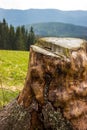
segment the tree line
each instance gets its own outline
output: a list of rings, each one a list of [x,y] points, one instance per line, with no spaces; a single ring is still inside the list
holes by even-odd
[[[35,43],[36,38],[35,34],[33,30],[33,27],[31,27],[29,33],[28,30],[26,30],[24,24],[23,26],[19,26],[15,28],[13,27],[15,26],[10,25],[9,27],[5,19],[3,19],[2,23],[0,20],[0,49],[11,50],[29,50],[30,45]]]

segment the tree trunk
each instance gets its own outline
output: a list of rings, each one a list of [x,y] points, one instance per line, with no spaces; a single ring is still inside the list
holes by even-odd
[[[17,98],[0,111],[0,130],[55,130],[87,130],[87,97],[86,99],[87,93],[87,58],[86,41],[80,39],[66,38],[42,38],[44,39],[40,39],[36,45],[31,46],[30,53],[29,67],[24,88]]]

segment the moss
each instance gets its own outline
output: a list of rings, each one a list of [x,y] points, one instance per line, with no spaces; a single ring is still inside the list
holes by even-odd
[[[65,56],[68,57],[69,57],[70,53],[69,54],[69,49],[65,48],[63,48],[64,52],[63,50]]]
[[[45,130],[51,129],[52,130],[72,130],[72,127],[69,121],[65,121],[67,120],[63,117],[62,112],[60,108],[57,108],[55,111],[55,109],[52,105],[52,104],[48,102],[46,105],[46,107],[45,105],[42,111],[44,119],[44,124]]]

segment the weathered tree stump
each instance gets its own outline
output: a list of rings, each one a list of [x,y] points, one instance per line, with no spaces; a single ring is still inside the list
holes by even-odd
[[[42,38],[44,39],[40,39],[36,45],[32,45],[30,51],[29,69],[28,70],[26,80],[24,87],[24,88],[17,98],[5,107],[0,113],[0,130],[55,130],[87,130],[87,42],[84,40],[72,38]]]

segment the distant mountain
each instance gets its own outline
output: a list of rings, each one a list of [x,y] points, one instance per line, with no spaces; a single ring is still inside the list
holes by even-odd
[[[24,26],[26,27],[26,29],[30,30],[31,25],[32,26],[34,30],[35,34],[42,36],[55,36],[59,37],[57,36],[62,37],[75,37],[87,39],[87,27],[72,25],[73,24],[68,24],[56,22],[51,22],[47,23],[44,23],[32,24]]]
[[[24,10],[8,9],[0,9],[0,20],[1,22],[4,17],[9,25],[10,24],[11,24],[15,26],[22,25],[37,23],[50,22],[60,22],[73,24],[83,26],[87,26],[87,11],[79,11],[81,10],[75,11],[63,11],[55,9],[32,9]]]

